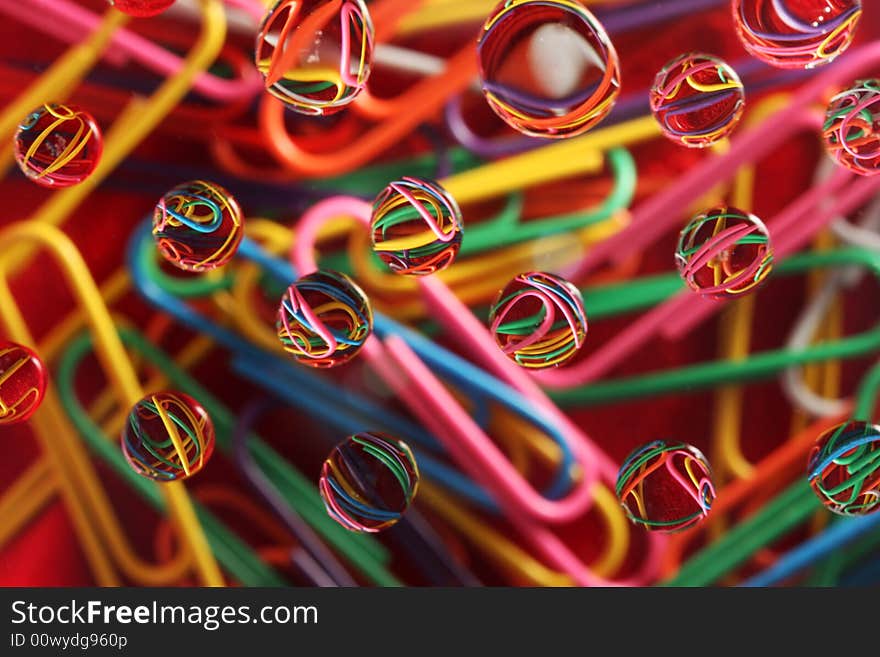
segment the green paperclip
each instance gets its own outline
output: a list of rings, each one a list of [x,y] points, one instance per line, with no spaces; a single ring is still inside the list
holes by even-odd
[[[538,238],[581,229],[608,219],[617,211],[630,205],[634,197],[637,179],[635,162],[628,150],[621,148],[615,148],[608,151],[607,155],[614,182],[612,191],[597,207],[578,212],[521,222],[522,194],[517,194],[518,205],[516,215],[504,211],[497,217],[465,228],[465,237],[462,243],[460,255],[470,255]]]
[[[771,501],[755,514],[726,532],[721,538],[690,558],[674,577],[662,583],[667,586],[684,586],[695,587],[711,585],[747,561],[754,553],[772,543],[797,526],[807,521],[812,514],[823,507],[803,477]],[[880,364],[877,364],[862,380],[857,397],[857,405],[853,415],[854,420],[868,421],[872,416],[880,384]]]
[[[880,530],[870,534],[845,550],[838,551],[818,563],[810,575],[805,581],[805,585],[816,587],[821,586],[826,587],[835,586],[851,566],[858,564],[861,560],[871,557],[876,559],[880,545]]]
[[[769,377],[790,367],[834,359],[848,359],[880,350],[880,324],[860,334],[811,346],[801,350],[778,349],[754,354],[743,360],[729,361],[720,360],[626,378],[599,381],[575,388],[548,391],[552,399],[562,406],[592,405],[627,399],[645,397],[732,384]],[[606,317],[662,302],[683,286],[676,275],[666,275],[626,284],[583,290],[588,316],[593,320],[597,315]],[[834,250],[799,254],[790,257],[777,268],[776,273],[784,275],[799,274],[812,269],[862,265],[880,279],[880,255],[866,249],[856,248],[843,248]]]
[[[314,485],[263,440],[252,434],[249,444],[254,457],[268,478],[285,498],[322,537],[372,582],[381,586],[399,586],[400,582],[386,567],[391,557],[386,548],[372,537],[363,535],[352,535],[328,517]],[[162,501],[152,482],[136,474],[125,461],[115,442],[109,440],[91,419],[76,398],[74,383],[77,367],[93,347],[91,336],[85,333],[72,341],[61,356],[58,377],[58,388],[64,408],[91,448],[109,464],[154,507],[161,508]],[[119,337],[127,347],[136,351],[164,374],[176,388],[198,399],[214,421],[218,446],[226,452],[231,450],[231,434],[234,428],[235,415],[179,367],[162,351],[133,329],[120,328]],[[287,583],[203,506],[197,504],[197,512],[204,525],[211,546],[221,563],[243,584],[249,586],[277,586]]]
[[[503,246],[586,227],[603,221],[631,203],[635,190],[637,177],[635,163],[629,151],[618,147],[608,152],[609,165],[614,178],[614,185],[610,194],[597,207],[580,212],[521,222],[524,200],[523,193],[511,193],[498,215],[467,229],[467,237],[463,242],[460,254],[471,255]],[[144,260],[149,275],[164,289],[178,298],[195,298],[208,296],[219,291],[232,289],[234,281],[233,275],[227,274],[212,281],[203,276],[183,278],[174,277],[161,270],[158,256]],[[340,186],[353,193],[361,191],[376,179],[384,181],[370,189],[381,189],[407,166],[429,168],[437,161],[432,155],[372,168],[333,181],[323,181],[323,185]],[[352,269],[346,254],[342,252],[321,256],[321,266],[351,274]],[[663,276],[663,290],[669,287]],[[656,296],[650,295],[650,301]]]
[[[523,222],[524,195],[519,192],[510,195],[504,205],[496,216],[470,226],[465,224],[465,236],[458,256],[469,256],[538,238],[580,229],[605,221],[620,210],[629,206],[635,194],[637,175],[635,162],[629,151],[623,148],[614,148],[607,152],[608,163],[614,182],[611,192],[598,206],[577,212],[531,220]],[[376,179],[375,171],[371,170],[336,180],[332,187],[360,192],[364,191],[363,181]],[[321,257],[321,266],[350,274],[352,270],[347,255],[343,253],[326,254]],[[371,188],[368,194],[375,195],[395,177],[385,177],[381,183]],[[378,167],[383,172],[396,172],[399,165]],[[380,265],[378,259],[374,259],[376,266]],[[409,162],[421,163],[421,159]],[[352,178],[358,183],[352,185]],[[417,175],[410,172],[405,175]]]

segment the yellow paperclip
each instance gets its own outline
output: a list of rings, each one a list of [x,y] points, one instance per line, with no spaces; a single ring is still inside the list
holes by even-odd
[[[735,477],[748,477],[753,467],[744,456],[739,446],[743,390],[741,386],[726,386],[719,389],[715,394],[715,410],[713,423],[711,460],[715,465],[715,473],[720,482],[726,480],[728,475]],[[754,312],[754,297],[746,296],[725,309],[719,325],[720,355],[731,360],[743,359],[748,355],[752,329],[752,319]],[[733,182],[732,202],[734,206],[747,209],[752,207],[756,180],[754,163],[740,168]],[[783,95],[774,95],[762,101],[748,116],[747,125],[758,123],[777,110],[788,101]]]
[[[60,485],[48,457],[42,456],[23,473],[4,493],[0,499],[0,548],[28,522],[41,511],[59,490]],[[39,343],[37,351],[47,362],[52,361],[61,348],[86,324],[86,315],[83,309],[77,307],[63,320],[54,326],[46,337]],[[129,290],[130,281],[127,272],[123,269],[119,269],[107,279],[100,289],[100,293],[106,304],[111,305]]]
[[[78,206],[115,168],[175,107],[186,94],[198,75],[208,69],[218,56],[226,38],[226,18],[221,0],[198,0],[203,14],[202,28],[197,41],[185,58],[182,67],[174,76],[170,77],[148,98],[136,97],[132,99],[105,133],[104,152],[94,172],[81,183],[55,192],[32,216],[32,220],[52,225],[60,225]],[[57,85],[68,95],[72,84],[80,81],[87,71],[101,55],[114,31],[124,23],[127,17],[115,10],[109,10],[105,16],[101,26],[91,38],[70,50],[60,59],[19,99],[0,114],[0,136],[11,135],[18,121],[35,106],[57,97]],[[20,245],[9,254],[8,271],[13,273],[26,263],[33,250],[31,246]]]
[[[100,532],[114,560],[125,574],[155,584],[165,584],[179,579],[191,561],[203,585],[222,586],[224,581],[184,487],[177,481],[159,486],[189,554],[185,557],[161,566],[149,566],[141,561],[129,547],[105,493],[99,484],[95,471],[67,421],[56,394],[50,387],[32,423],[60,481],[66,503],[98,584],[110,585],[119,583],[96,533]],[[123,406],[130,407],[142,398],[143,392],[95,283],[81,255],[70,239],[55,227],[31,221],[15,224],[0,232],[0,315],[10,338],[31,346],[34,341],[9,287],[9,251],[24,244],[43,246],[52,255],[86,315],[89,326],[95,336],[97,355]],[[94,514],[95,526],[90,523],[90,514]]]
[[[602,164],[602,153],[612,148],[630,145],[651,139],[660,134],[658,123],[650,116],[635,119],[588,133],[583,136],[565,140],[524,153],[493,162],[447,177],[439,182],[461,204],[484,200],[507,194],[513,191],[598,169]]]
[[[589,246],[603,240],[628,224],[630,216],[628,211],[622,210],[603,221],[572,232],[538,238],[493,251],[477,257],[467,258],[457,262],[455,267],[438,273],[438,277],[453,289],[458,297],[466,304],[488,301],[518,272],[544,267],[546,262],[553,262],[555,268],[561,268],[578,260]],[[369,234],[364,230],[351,231],[347,251],[357,280],[372,293],[376,308],[397,318],[406,320],[424,318],[427,309],[419,292],[418,283],[410,278],[398,276],[379,269],[370,259]],[[394,296],[387,303],[382,297],[382,292]]]
[[[738,478],[750,476],[753,466],[743,455],[739,444],[742,403],[742,389],[738,386],[720,388],[716,395],[716,410],[714,418],[712,463],[716,464],[716,476],[723,480],[730,476]],[[730,359],[744,359],[748,354],[754,303],[753,297],[745,297],[726,309],[720,327],[721,355]],[[752,208],[755,183],[755,166],[751,164],[740,169],[735,179],[732,202],[737,207]],[[747,124],[758,123],[788,103],[788,95],[776,94],[763,100],[748,117]],[[840,364],[836,362],[829,362],[823,370],[831,383],[840,376],[835,373]],[[826,394],[835,394],[830,390],[825,390]],[[810,380],[816,386],[816,379]]]
[[[658,123],[650,115],[592,132],[586,135],[490,163],[448,177],[439,181],[458,203],[463,204],[494,198],[523,188],[600,170],[604,162],[603,153],[612,148],[636,144],[659,136]],[[455,268],[440,274],[441,278],[451,286],[465,303],[487,299],[506,283],[510,275],[508,270],[501,271],[496,259],[524,257],[534,259],[535,248],[525,243],[456,264]],[[382,270],[367,257],[366,236],[357,231],[351,235],[348,252],[357,276],[370,291],[383,291],[395,294],[393,314],[404,319],[424,316],[424,307],[418,294],[418,282]],[[561,257],[581,258],[583,249],[625,226],[629,214],[619,213],[609,219],[571,234],[546,237],[541,243],[542,248],[561,249]],[[497,277],[486,276],[486,271],[497,272]],[[402,293],[409,293],[411,298],[400,299]],[[459,286],[470,287],[465,295]],[[377,307],[381,307],[381,300],[377,298]],[[479,268],[479,276],[472,275]]]
[[[743,396],[742,386],[721,387],[715,394],[715,411],[713,423],[711,462],[715,465],[715,473],[720,482],[733,478],[745,478],[750,477],[754,467],[743,454],[740,443]],[[734,361],[748,356],[754,316],[754,297],[744,297],[725,309],[719,325],[720,356]],[[807,384],[813,389],[821,389],[826,396],[836,396],[840,382],[840,361],[830,361],[820,366],[811,367],[805,371]],[[756,181],[754,164],[749,164],[738,171],[734,183],[732,202],[735,207],[752,208]],[[759,122],[788,102],[787,95],[779,94],[766,99],[748,116],[748,123]],[[841,332],[840,318],[833,305],[832,311],[823,323],[817,338],[832,338]],[[708,530],[710,538],[717,538],[725,530],[726,522],[723,517],[713,518]],[[808,419],[803,412],[793,414],[792,436],[802,430]],[[826,272],[811,272],[808,283],[810,294],[814,293]],[[822,519],[815,519],[813,530],[819,530]],[[827,241],[828,236],[818,238],[820,243]]]

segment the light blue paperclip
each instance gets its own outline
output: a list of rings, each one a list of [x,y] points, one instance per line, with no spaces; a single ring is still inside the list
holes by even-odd
[[[741,586],[748,587],[764,587],[776,584],[800,572],[825,557],[875,530],[880,530],[880,513],[875,515],[856,518],[848,518],[833,524],[811,539],[784,554],[769,568],[745,581]]]

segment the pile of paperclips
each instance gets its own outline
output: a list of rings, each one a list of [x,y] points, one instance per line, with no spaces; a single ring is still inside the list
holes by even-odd
[[[479,106],[473,36],[497,0],[376,0],[370,3],[377,43],[373,82],[346,113],[324,121],[294,117],[265,90],[252,58],[253,36],[267,5],[259,0],[180,0],[163,17],[138,22],[96,0],[0,0],[3,41],[47,42],[59,56],[28,62],[7,47],[0,63],[2,196],[29,186],[12,165],[11,136],[22,116],[48,99],[89,104],[105,129],[104,155],[94,174],[77,186],[51,192],[27,188],[35,206],[0,217],[0,334],[38,350],[53,372],[43,405],[27,426],[0,430],[4,451],[22,453],[0,472],[0,552],[22,537],[59,498],[76,539],[57,537],[56,550],[79,548],[95,585],[514,585],[567,586],[860,584],[880,582],[880,514],[837,521],[824,511],[803,478],[807,454],[819,433],[851,416],[870,420],[880,386],[880,367],[870,367],[880,339],[863,273],[880,274],[880,177],[857,177],[821,156],[816,140],[828,92],[880,69],[880,16],[874,7],[856,44],[834,64],[812,72],[772,71],[749,60],[737,65],[750,97],[742,129],[711,152],[682,154],[663,140],[648,109],[646,88],[628,80],[611,118],[585,135],[556,143],[480,131],[491,116]],[[316,488],[316,464],[343,435],[377,428],[408,439],[424,476],[415,505],[398,525],[378,537],[349,533],[328,517]],[[774,195],[764,219],[773,234],[778,265],[766,290],[730,303],[701,301],[674,274],[670,238],[694,209],[721,200],[749,209],[764,195]],[[310,371],[283,357],[266,311],[298,271],[313,269],[320,264],[352,275],[369,294],[375,313],[375,340],[344,374]],[[586,357],[569,367],[533,374],[515,366],[497,349],[483,322],[490,300],[513,275],[550,266],[582,288],[592,329]],[[378,269],[361,223],[364,207],[392,178],[418,174],[439,180],[466,212],[466,235],[454,268],[417,281]],[[629,524],[613,491],[620,461],[631,448],[654,438],[688,439],[707,452],[719,491],[710,516],[698,529],[666,537]],[[207,177],[233,190],[247,214],[246,235],[232,264],[202,277],[176,278],[160,267],[148,220],[154,200],[177,181]],[[169,386],[198,398],[215,422],[218,452],[203,478],[157,485],[131,471],[117,443],[128,409],[147,392]],[[728,0],[592,1],[622,53],[636,52],[647,35],[683,30],[712,43],[729,8]],[[88,221],[90,209],[130,194],[125,212],[98,230]],[[95,279],[89,258],[95,241],[111,240],[115,270]],[[807,155],[792,164],[762,166],[785,148]],[[767,340],[758,307],[766,295],[776,327]],[[35,282],[65,301],[56,305],[34,299]],[[792,167],[814,178],[801,188],[785,177]],[[34,584],[6,565],[0,582]],[[178,144],[171,159],[154,144]],[[648,69],[677,53],[641,61]]]

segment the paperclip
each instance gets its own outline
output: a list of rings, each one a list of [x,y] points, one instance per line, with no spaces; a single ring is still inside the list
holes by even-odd
[[[376,28],[375,36],[377,43],[374,53],[374,63],[384,62],[390,65],[399,65],[401,58],[401,50],[393,47],[389,48],[385,43],[397,29],[402,20],[407,16],[418,12],[425,3],[425,0],[414,2],[410,0],[385,0],[373,4],[370,11]],[[411,106],[405,102],[409,97],[404,93],[395,98],[378,98],[372,94],[368,84],[352,104],[352,111],[371,120],[381,120],[398,113],[404,113],[411,110]]]
[[[739,445],[743,391],[742,386],[732,385],[719,388],[715,396],[715,410],[713,426],[713,453],[710,458],[717,483],[729,475],[735,477],[746,477],[752,472],[752,466],[745,457]],[[741,360],[747,358],[751,336],[751,325],[754,315],[755,295],[748,295],[723,310],[725,317],[719,324],[720,352],[730,360]],[[739,208],[752,208],[755,188],[755,165],[746,165],[737,172],[732,189],[732,204]],[[781,96],[772,96],[756,106],[747,119],[747,125],[756,124],[778,109]],[[825,276],[824,269],[811,272],[812,277]],[[840,335],[829,335],[828,339],[836,339]],[[714,522],[712,528],[720,527],[720,523]],[[838,370],[839,364],[828,362]]]
[[[423,435],[422,430],[405,421],[395,419],[394,415],[350,393],[341,398],[333,385],[303,370],[264,354],[229,331],[212,323],[157,286],[157,281],[165,282],[163,278],[151,279],[145,275],[144,265],[155,252],[147,224],[133,238],[129,255],[136,287],[151,301],[176,317],[180,321],[212,337],[238,354],[232,365],[239,373],[265,386],[294,405],[306,405],[305,411],[322,413],[323,419],[348,432],[360,430],[360,426],[340,413],[340,403],[349,403],[358,416],[372,418],[370,426],[384,427],[425,444],[431,444]],[[437,361],[442,362],[447,374],[456,374],[461,382],[481,394],[501,401],[539,426],[561,443],[564,455],[555,480],[547,494],[552,495],[564,492],[572,474],[570,453],[553,427],[519,398],[511,398],[509,392],[485,380],[485,374],[445,350],[435,350]],[[483,491],[452,469],[432,460],[420,451],[420,463],[424,472],[444,482],[455,490],[480,504],[492,508],[493,504]],[[241,256],[261,262],[281,280],[290,280],[289,267],[280,272],[271,259],[265,258],[246,237],[238,251]],[[239,322],[243,327],[254,321],[248,313],[237,313]],[[259,345],[279,350],[277,342],[257,339]],[[335,400],[331,405],[325,401]]]
[[[832,67],[818,75],[794,94],[791,102],[760,125],[733,139],[728,153],[711,160],[685,174],[680,181],[635,209],[631,226],[597,246],[579,265],[566,272],[567,277],[577,279],[608,259],[619,260],[644,247],[672,226],[685,202],[706,185],[731,176],[735,167],[765,155],[797,131],[812,126],[811,114],[801,113],[802,108],[816,99],[831,85],[854,75],[874,61],[880,60],[880,43],[858,49]],[[666,337],[677,337],[724,304],[705,301],[691,294],[683,294],[639,320],[588,358],[568,370],[535,374],[543,386],[568,387],[594,380],[604,374],[656,332],[665,329]],[[834,173],[829,180],[807,192],[769,223],[776,242],[776,253],[780,256],[788,255],[807,241],[821,226],[839,213],[846,213],[859,207],[880,187],[880,182],[869,178],[855,181],[844,191],[843,186],[852,176],[843,169]],[[828,193],[845,193],[836,212],[826,205],[816,210]]]
[[[716,408],[713,427],[713,453],[711,459],[717,483],[724,481],[725,475],[741,478],[748,478],[754,469],[752,464],[745,458],[739,444],[742,405],[743,401],[742,388],[738,386],[725,386],[716,391],[715,404]],[[755,302],[754,294],[737,301],[723,311],[728,317],[720,323],[719,330],[722,344],[721,351],[733,360],[741,360],[747,357]],[[744,167],[737,174],[733,192],[733,204],[737,207],[751,207],[754,188],[754,167]],[[828,374],[826,392],[834,396],[839,380],[840,361],[827,361],[828,368],[822,371]],[[717,539],[726,527],[725,517],[715,507],[712,520],[708,525],[708,532],[713,539]],[[829,277],[823,270],[815,270],[811,272],[810,284]],[[766,548],[755,556],[756,562],[764,556],[775,561],[776,555]],[[826,339],[838,339],[840,322],[835,322],[836,331],[828,331]],[[806,418],[795,415],[795,420],[801,419],[805,421],[796,423],[794,433],[801,431],[806,425]],[[822,373],[815,365],[808,365],[810,371],[818,375]],[[757,112],[760,116],[763,107],[759,106]],[[754,112],[750,118],[753,122],[756,118]]]
[[[500,261],[508,255],[493,252],[507,246],[540,239],[540,243],[522,247],[522,251],[531,255],[533,260],[538,253],[549,261],[547,250],[558,244],[560,255],[569,261],[578,256],[587,246],[621,228],[621,218],[629,216],[618,214],[630,203],[635,191],[636,177],[635,164],[629,152],[623,149],[612,149],[607,156],[614,179],[613,188],[597,207],[582,211],[521,222],[522,201],[506,206],[519,212],[504,211],[494,218],[467,227],[467,238],[463,242],[455,268],[442,272],[439,278],[456,289],[461,300],[487,299],[496,293],[513,274],[508,267],[499,267]],[[400,298],[402,294],[417,292],[418,286],[414,279],[398,276],[382,270],[368,257],[367,232],[352,232],[349,244],[349,259],[358,278],[371,291],[394,293],[394,306],[406,300]],[[485,179],[505,176],[503,172],[488,166],[489,170],[477,169]],[[476,263],[464,258],[469,255],[490,249],[494,251]],[[581,239],[561,234],[591,227],[595,229],[578,234]],[[440,183],[456,188],[456,176],[444,180]],[[475,276],[478,266],[480,274]]]
[[[30,217],[34,221],[54,225],[60,224],[161,121],[185,95],[197,75],[207,69],[217,56],[224,42],[226,32],[224,11],[220,0],[199,0],[203,15],[202,30],[196,43],[187,56],[178,74],[166,80],[149,99],[133,98],[105,134],[104,151],[100,162],[92,175],[77,185],[56,192]],[[34,107],[60,92],[65,96],[97,60],[114,32],[127,18],[124,14],[110,9],[95,35],[69,51],[60,59],[35,83],[0,114],[0,134],[10,134],[21,117]],[[30,247],[22,246],[8,256],[11,260],[10,268],[13,272],[26,262],[32,251]]]
[[[404,93],[397,101],[408,106],[408,111],[389,117],[381,123],[365,131],[360,139],[335,152],[327,153],[314,153],[304,150],[288,133],[284,124],[284,107],[281,102],[267,95],[262,99],[259,109],[259,121],[266,145],[271,153],[284,168],[301,176],[318,177],[349,171],[369,161],[402,138],[433,113],[440,109],[447,96],[469,84],[476,71],[476,63],[472,50],[472,44],[468,44],[449,59],[442,74],[421,80]]]
[[[466,347],[478,357],[486,367],[526,396],[537,409],[546,414],[561,428],[577,460],[585,469],[584,482],[563,501],[540,500],[484,433],[462,409],[424,363],[398,333],[390,333],[381,339],[371,336],[364,347],[366,356],[375,369],[426,426],[433,430],[456,460],[477,479],[493,490],[513,521],[555,565],[570,573],[579,583],[592,585],[609,583],[594,575],[566,546],[537,524],[537,520],[556,522],[570,521],[585,511],[592,498],[591,488],[597,473],[609,480],[616,478],[616,468],[611,460],[544,397],[540,389],[499,351],[485,329],[442,283],[427,277],[421,281],[422,290],[439,320],[458,335],[467,335]],[[297,239],[290,255],[300,272],[317,270],[312,248],[320,223],[327,217],[343,214],[354,217],[367,226],[369,222],[371,206],[359,200],[342,197],[323,201],[308,211],[297,224]],[[376,332],[381,335],[385,331],[378,320],[374,323]],[[652,538],[651,546],[655,551],[661,540]],[[646,568],[652,568],[653,562],[649,557]]]
[[[453,289],[458,297],[468,305],[488,302],[517,272],[545,268],[546,263],[570,263],[579,257],[582,251],[620,229],[628,220],[628,213],[622,211],[605,220],[574,232],[536,239],[493,251],[479,257],[472,257],[457,261],[455,267],[438,273],[439,278]],[[349,262],[358,281],[370,294],[375,307],[399,320],[425,319],[428,309],[418,293],[418,287],[412,280],[382,272],[370,258],[369,235],[359,231],[351,233],[348,245],[348,261],[336,263],[336,258],[320,258],[322,266],[338,270],[348,268],[343,266]],[[634,272],[639,261],[635,260],[606,272],[590,281],[617,279]],[[518,231],[511,226],[498,231],[512,234]]]
[[[771,542],[802,522],[821,505],[802,477],[757,513],[728,532],[719,540],[691,558],[667,584],[692,586],[709,584],[722,574],[742,563],[755,550]],[[781,577],[786,577],[818,557],[828,553],[835,540],[844,541],[861,536],[877,526],[874,518],[872,523],[864,524],[856,522],[854,527],[838,528],[842,523],[837,523],[794,551],[788,559],[782,557],[766,576],[759,576],[754,583],[759,586],[766,580],[767,584]],[[880,366],[875,366],[862,381],[858,394],[858,403],[852,419],[870,421],[880,383]],[[824,421],[829,426],[835,425]]]
[[[27,345],[35,343],[15,302],[8,285],[10,264],[8,255],[11,249],[24,243],[35,243],[47,249],[61,268],[62,272],[87,315],[89,323],[98,339],[99,361],[121,395],[121,402],[130,406],[144,396],[83,258],[70,240],[57,229],[33,222],[14,224],[0,232],[0,251],[5,258],[0,259],[0,305],[8,334]],[[123,536],[113,516],[109,502],[97,484],[96,474],[65,427],[55,394],[50,389],[43,403],[45,408],[34,419],[35,426],[62,479],[68,505],[79,526],[81,538],[94,543],[95,536],[82,525],[89,512],[80,500],[84,497],[93,506],[92,510],[102,527],[111,552],[123,570],[143,576],[150,571],[125,548]],[[182,538],[188,546],[201,581],[208,585],[222,585],[223,580],[185,491],[180,484],[162,487],[166,504],[175,517]],[[159,581],[176,574],[160,570],[155,575]],[[98,566],[94,555],[91,565]]]
[[[747,461],[740,448],[743,390],[741,386],[732,385],[719,388],[715,394],[712,433],[712,452],[710,456],[716,486],[726,480],[728,476],[739,477],[747,476],[752,470],[751,464]],[[754,295],[748,295],[725,309],[725,318],[719,324],[719,355],[729,360],[740,360],[747,357],[752,334],[752,324],[754,317]],[[731,192],[733,206],[740,208],[753,206],[755,186],[755,166],[745,166],[736,173]],[[765,101],[749,114],[747,124],[764,119],[771,106]],[[720,527],[721,523],[715,522],[712,527]]]
[[[0,10],[10,16],[37,29],[48,31],[59,38],[72,43],[76,41],[80,33],[94,31],[102,20],[91,11],[69,0],[32,0],[27,7],[18,0],[0,0]],[[131,58],[162,76],[177,73],[184,63],[181,58],[128,29],[123,28],[115,32],[110,39],[111,50],[104,53],[103,57],[111,57],[121,63],[124,58]],[[233,80],[222,78],[208,72],[201,73],[194,78],[192,88],[195,92],[213,100],[223,102],[253,98],[263,89],[262,77],[252,64],[241,71],[241,78]],[[258,22],[261,18],[265,8],[258,0],[224,0],[225,4],[243,9]]]
[[[751,355],[748,359],[723,363],[713,362],[686,366],[676,370],[670,370],[619,379],[603,380],[582,387],[551,391],[550,396],[561,405],[605,403],[614,400],[656,395],[684,388],[695,390],[775,375],[786,368],[800,364],[823,361],[835,358],[851,358],[880,349],[880,325],[860,334],[793,351],[784,348]],[[846,248],[820,252],[802,253],[790,257],[775,270],[778,275],[794,274],[809,269],[842,267],[856,265],[866,267],[874,276],[878,274],[876,253],[863,249]],[[649,281],[655,300],[660,300],[682,287],[675,274],[665,277],[651,277]],[[669,286],[657,285],[665,280]]]
[[[591,171],[602,164],[598,149],[612,149],[617,141],[635,142],[658,134],[655,122],[649,117],[589,135],[581,141],[576,150],[564,144],[550,147],[523,156],[492,164],[446,178],[441,181],[460,202],[476,201],[515,191],[522,185],[533,185],[567,176]],[[618,227],[622,215],[611,214],[631,195],[634,182],[630,157],[623,150],[611,150],[610,158],[614,171],[619,173],[617,186],[595,214],[575,214],[550,218],[545,222],[529,222],[514,230],[501,230],[503,243],[520,242],[542,233],[568,230],[589,221],[599,221],[602,217],[610,216],[609,222],[583,236],[591,241]],[[359,267],[367,282],[373,280],[378,287],[392,289],[397,292],[411,288],[410,283],[366,267],[365,263]],[[497,238],[496,226],[489,223],[476,225],[471,232],[476,232],[475,246],[464,249],[488,247],[490,234]],[[389,180],[400,175],[397,171],[389,172],[380,178],[381,167],[376,167],[376,174],[366,174],[370,178],[378,178],[380,183],[368,188],[368,195],[372,195]],[[363,263],[362,251],[351,251],[355,263]],[[499,215],[497,221],[509,221],[513,214]],[[408,174],[414,174],[413,169],[403,170],[399,164],[393,167]],[[350,247],[354,250],[359,242],[356,237]],[[560,247],[569,239],[560,237]],[[449,275],[454,278],[460,275],[457,271]],[[484,289],[486,284],[480,283],[479,289]]]
[[[682,314],[688,314],[690,323],[720,309],[724,302],[712,303],[685,292],[640,318],[585,360],[564,372],[542,373],[535,375],[542,384],[556,388],[569,387],[595,380],[606,373],[656,332],[662,331],[665,325],[667,334],[684,330],[677,322],[682,322]],[[800,225],[779,233],[775,253],[780,260],[797,250],[823,225],[841,213],[847,213],[859,208],[880,188],[880,182],[869,179],[859,179],[847,187],[843,183],[853,178],[847,172],[835,172],[830,180],[812,190],[793,203],[777,218],[785,218],[790,225],[793,219],[802,219]],[[825,202],[832,193],[846,193],[834,207],[828,205],[816,211],[813,205],[818,202]]]
[[[48,457],[44,456],[33,464],[6,490],[0,503],[0,545],[2,545],[24,525],[32,519],[58,492],[60,485]],[[59,322],[39,344],[37,350],[47,363],[53,361],[62,345],[70,340],[73,335],[83,327],[86,321],[86,313],[80,308],[73,311],[66,319]],[[100,289],[101,296],[108,305],[117,300],[127,284],[127,277],[118,274],[110,276]]]
[[[254,438],[252,442],[253,453],[262,466],[285,496],[294,496],[299,504],[298,508],[314,527],[370,579],[381,585],[393,586],[398,582],[384,567],[382,562],[388,558],[387,552],[369,537],[353,536],[327,518],[314,487],[297,472],[283,465],[283,459],[263,442]],[[59,372],[59,389],[66,409],[92,447],[151,503],[155,504],[158,498],[149,496],[153,488],[140,485],[143,480],[130,470],[118,450],[108,452],[100,430],[77,403],[73,382],[76,368],[88,352],[91,346],[87,336],[74,341],[63,355]],[[197,397],[209,412],[217,430],[218,447],[228,449],[231,434],[236,418],[206,390],[174,365],[168,357],[133,330],[122,328],[118,334],[125,344],[143,353],[171,382],[175,387]],[[229,570],[241,580],[256,583],[278,582],[277,575],[271,574],[264,568],[255,570],[254,557],[237,539],[213,519],[206,526],[211,533],[215,550]]]

